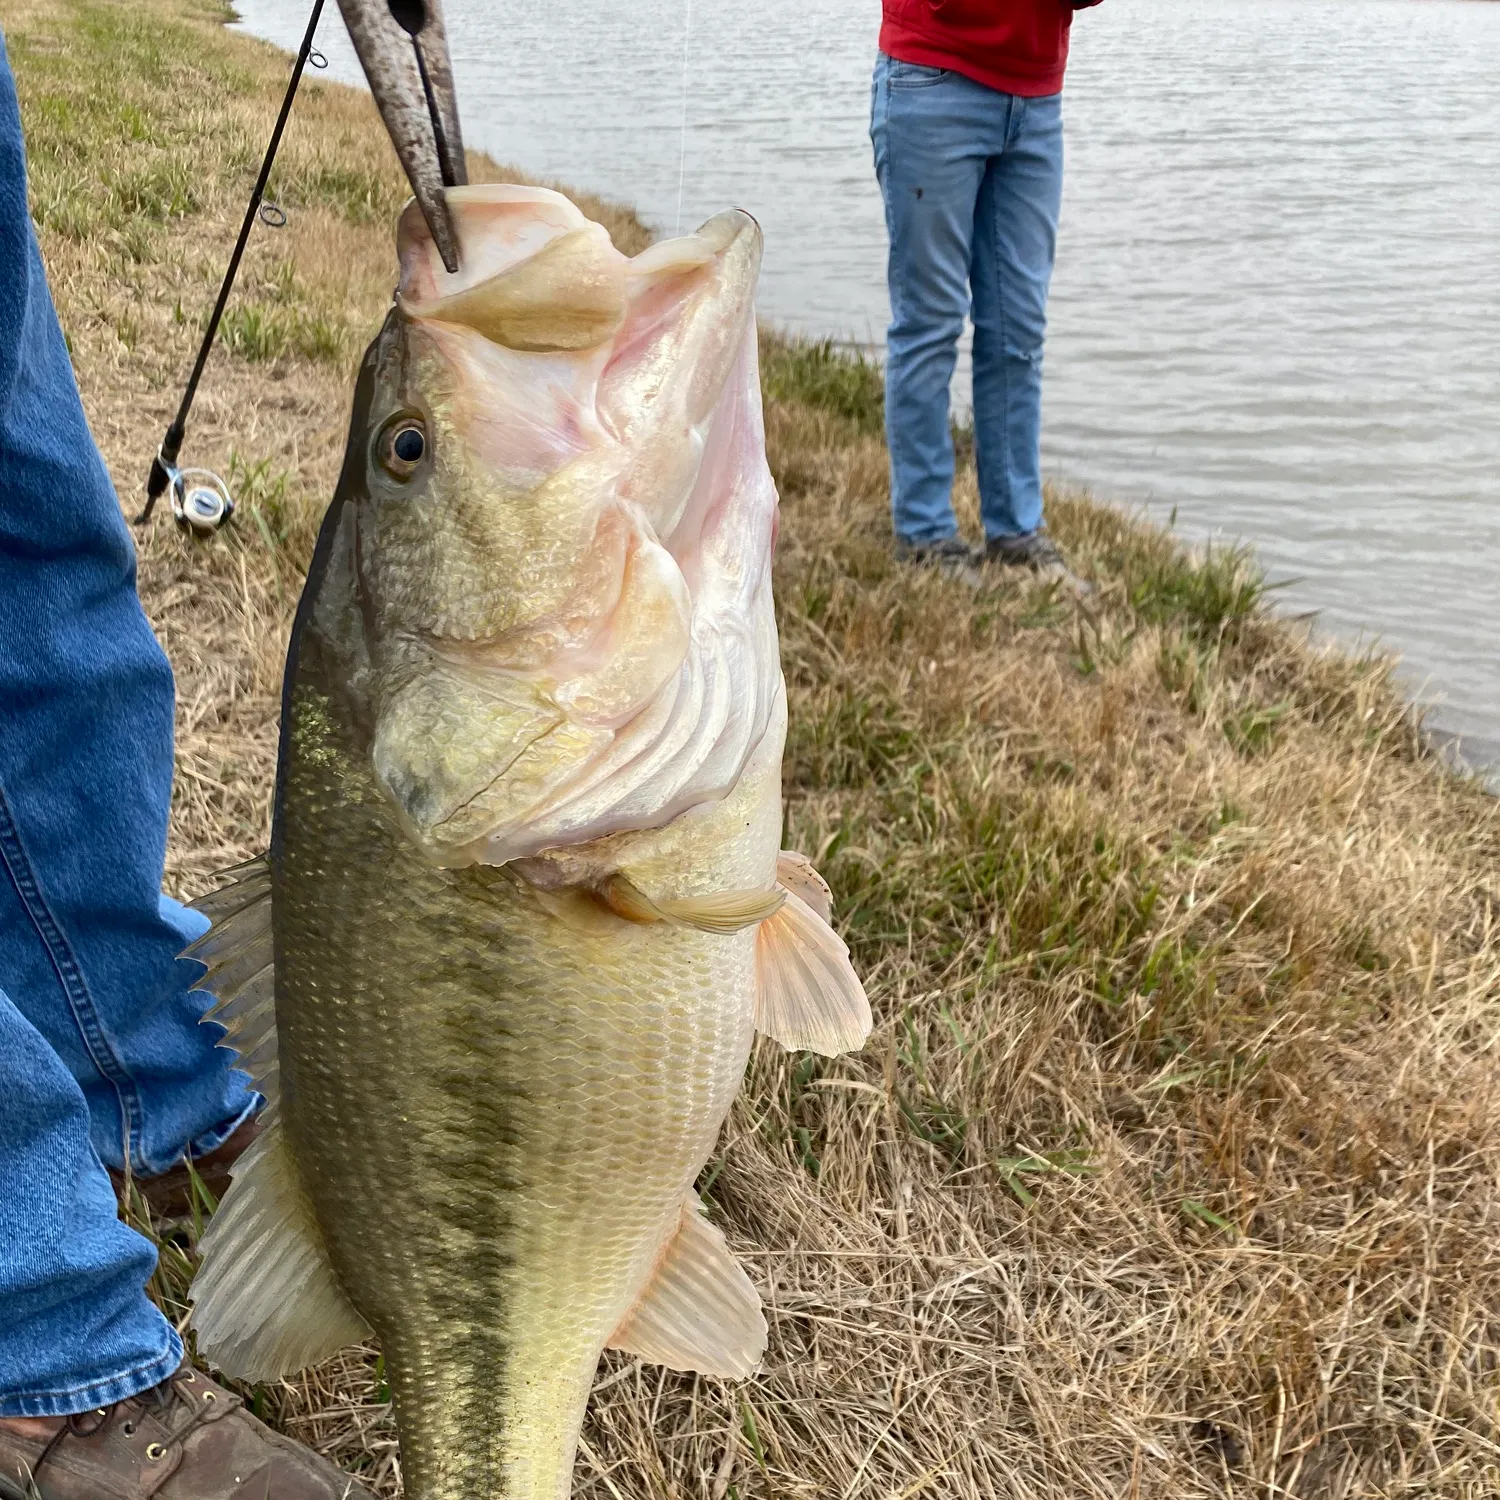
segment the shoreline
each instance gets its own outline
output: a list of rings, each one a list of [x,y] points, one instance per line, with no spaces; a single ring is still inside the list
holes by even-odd
[[[1100,592],[1088,607],[1021,579],[980,594],[891,560],[878,373],[827,348],[763,334],[767,446],[783,500],[775,586],[792,721],[786,763],[787,844],[817,857],[877,1014],[865,1052],[830,1063],[759,1047],[712,1169],[711,1211],[766,1293],[773,1345],[763,1372],[742,1386],[696,1381],[609,1356],[591,1410],[574,1492],[583,1500],[709,1495],[736,1500],[1140,1496],[1471,1496],[1492,1486],[1500,1423],[1497,1240],[1500,1235],[1500,801],[1439,763],[1384,659],[1318,645],[1271,612],[1246,552],[1191,553],[1161,528],[1081,495],[1051,492],[1048,521]],[[393,220],[406,192],[367,96],[310,78],[273,179],[288,227],[255,232],[182,458],[226,473],[241,506],[233,529],[201,545],[160,521],[137,535],[142,599],[179,677],[178,762],[168,881],[189,895],[264,846],[286,634],[317,524],[342,457],[353,367],[391,295]],[[6,21],[31,156],[33,212],[90,419],[128,512],[182,384],[286,78],[282,53],[222,26],[228,9],[209,0],[18,0]],[[356,1349],[291,1384],[247,1393],[267,1420],[355,1470],[386,1500],[400,1494],[393,1432],[375,1352]],[[167,1243],[153,1290],[172,1316],[181,1312],[193,1247]],[[583,199],[627,250],[647,234],[625,207]],[[957,480],[966,527],[976,520],[973,469]]]
[[[1246,333],[1261,312],[1275,324],[1291,311],[1276,298],[1223,305],[1227,349],[1263,348],[1297,391],[1311,379],[1318,419],[1277,399],[1278,381],[1238,386],[1211,352],[1218,339],[1202,330],[1205,388],[1184,390],[1176,370],[1197,368],[1193,345],[1174,341],[1173,301],[1191,301],[1195,285],[1149,265],[1172,256],[1098,181],[1103,159],[1118,154],[1121,169],[1145,173],[1139,192],[1152,196],[1150,160],[1119,139],[1105,148],[1111,61],[1120,55],[1122,29],[1137,33],[1148,18],[1133,9],[1092,11],[1079,35],[1078,94],[1069,107],[1075,151],[1057,275],[1044,439],[1048,473],[1061,489],[1082,488],[1146,512],[1159,525],[1179,506],[1178,532],[1193,546],[1250,541],[1275,580],[1297,580],[1279,603],[1289,613],[1321,609],[1320,625],[1357,653],[1369,639],[1403,653],[1411,696],[1430,707],[1431,722],[1466,738],[1472,761],[1490,760],[1476,736],[1500,741],[1500,682],[1482,647],[1489,589],[1475,563],[1489,554],[1479,505],[1485,482],[1474,472],[1472,504],[1455,507],[1459,482],[1432,451],[1439,428],[1398,411],[1385,414],[1439,466],[1428,479],[1398,465],[1383,478],[1377,468],[1395,437],[1360,436],[1369,390],[1355,371],[1347,400],[1338,398],[1337,339],[1319,356],[1283,348],[1286,339]],[[820,12],[849,22],[816,71],[830,89],[802,127],[791,117],[780,129],[788,151],[807,151],[807,183],[778,185],[779,169],[797,170],[748,123],[743,126],[749,164],[716,159],[711,142],[738,117],[761,118],[780,101],[774,78],[755,58],[721,57],[714,71],[747,91],[692,101],[687,193],[705,211],[731,199],[766,211],[770,279],[761,303],[778,326],[865,338],[883,324],[883,231],[860,116],[864,86],[851,76],[849,58],[862,56],[866,38],[850,0]],[[502,30],[471,4],[454,13],[477,143],[513,147],[527,165],[567,166],[601,192],[637,188],[670,230],[678,163],[675,57],[657,72],[622,30],[629,68],[615,99],[604,64],[585,69],[591,85],[608,91],[596,111],[579,108],[568,65],[582,44],[560,37],[557,57],[528,55],[553,26],[541,13]],[[1132,259],[1165,320],[1158,343],[1134,293],[1110,298],[1096,225],[1107,208],[1132,225]],[[299,0],[257,0],[241,7],[255,29],[284,43],[300,31]],[[1244,179],[1213,198],[1256,198],[1258,175],[1232,133],[1225,145]],[[706,18],[696,30],[705,66],[738,27]],[[1455,420],[1477,440],[1466,449],[1457,431],[1451,445],[1475,458],[1487,451],[1472,407],[1459,400]],[[1340,258],[1325,271],[1341,318],[1361,319],[1361,299],[1339,295]],[[1224,229],[1204,228],[1233,285],[1238,259]],[[514,46],[527,53],[513,92],[492,63]],[[1327,212],[1354,217],[1366,232],[1379,232],[1330,185]],[[1203,190],[1203,164],[1189,144],[1180,165]],[[1160,121],[1144,100],[1139,127],[1161,145]],[[1232,29],[1244,41],[1260,33],[1252,5]],[[1288,265],[1286,296],[1307,297],[1306,277]],[[772,7],[766,25],[799,31],[786,7]],[[628,139],[617,131],[624,99],[639,127]],[[827,235],[818,236],[816,204],[827,187]],[[1458,348],[1444,369],[1479,371]],[[323,29],[337,74],[338,23]],[[1467,256],[1456,284],[1478,296]],[[651,15],[670,28],[681,16],[670,4]],[[785,80],[802,78],[809,65],[788,58]],[[1242,252],[1259,265],[1266,251],[1252,239]],[[1349,274],[1360,275],[1360,244],[1352,243]],[[1296,33],[1319,25],[1287,16]],[[1414,46],[1431,30],[1413,21]],[[849,279],[843,294],[830,283],[836,273]],[[1473,545],[1457,527],[1466,512]],[[1418,496],[1434,502],[1425,521]],[[1202,275],[1190,244],[1181,248]]]

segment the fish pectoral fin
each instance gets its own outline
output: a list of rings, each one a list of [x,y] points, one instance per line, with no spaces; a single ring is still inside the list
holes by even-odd
[[[670,922],[717,934],[729,934],[768,920],[779,911],[785,899],[785,893],[780,888],[727,891],[692,897],[657,901],[645,895],[626,875],[614,874],[603,888],[604,900],[617,915],[638,923]]]
[[[285,1378],[369,1337],[371,1331],[340,1286],[297,1175],[279,1122],[266,1128],[233,1169],[231,1184],[203,1239],[203,1261],[190,1289],[191,1319],[201,1353],[219,1370],[242,1381],[263,1382]]]
[[[757,936],[757,967],[756,1028],[790,1050],[806,1050],[830,1057],[861,1048],[873,1027],[872,1015],[864,989],[850,962],[848,948],[812,904],[790,889],[784,905],[776,915],[763,924]]]
[[[710,1223],[695,1192],[684,1201],[680,1223],[640,1298],[608,1342],[610,1347],[680,1371],[727,1377],[748,1377],[760,1363],[767,1343],[767,1328],[758,1292],[731,1252],[721,1231]]]
[[[214,923],[207,933],[184,950],[183,956],[205,965],[207,971],[191,988],[211,994],[215,1001],[204,1017],[225,1027],[231,1045],[270,1109],[276,1105],[279,1093],[279,1072],[274,1005],[274,964],[271,875],[265,856],[229,871],[231,883],[191,904]]]
[[[777,878],[780,885],[803,901],[826,923],[832,923],[833,901],[831,889],[807,856],[793,850],[782,850],[778,855]]]

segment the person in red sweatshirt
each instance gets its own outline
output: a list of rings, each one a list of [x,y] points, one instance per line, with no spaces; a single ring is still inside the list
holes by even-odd
[[[973,317],[974,427],[986,560],[1057,574],[1066,572],[1062,557],[1043,527],[1040,449],[1041,371],[1047,296],[1054,256],[1063,169],[1062,86],[1073,14],[1097,0],[886,0],[873,88],[871,134],[890,240],[888,279],[892,316],[888,334],[886,418],[891,464],[893,519],[898,555],[972,578],[976,558],[959,534],[951,502],[954,457],[950,431],[949,390],[965,315]]]

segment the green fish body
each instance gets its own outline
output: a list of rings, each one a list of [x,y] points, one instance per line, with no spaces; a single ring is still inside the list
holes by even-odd
[[[241,1165],[206,1238],[192,1317],[202,1351],[227,1374],[278,1379],[373,1334],[385,1355],[411,1500],[559,1500],[567,1495],[586,1400],[604,1347],[724,1377],[751,1374],[766,1347],[759,1298],[692,1190],[739,1086],[756,1030],[830,1054],[862,1043],[870,1015],[811,868],[779,849],[785,709],[768,581],[776,496],[763,460],[752,313],[759,230],[737,214],[627,260],[559,194],[496,186],[449,194],[464,244],[464,276],[448,277],[413,210],[402,217],[402,292],[362,367],[343,478],[323,526],[289,651],[272,849],[202,904],[216,926],[196,948],[221,1021],[269,1100],[268,1127]]]

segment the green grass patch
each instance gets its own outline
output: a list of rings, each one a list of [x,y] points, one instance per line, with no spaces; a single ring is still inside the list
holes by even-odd
[[[1264,577],[1248,547],[1209,548],[1201,555],[1193,555],[1175,547],[1143,560],[1144,565],[1126,577],[1130,602],[1139,615],[1150,622],[1181,625],[1200,641],[1215,642],[1260,608],[1267,592]]]
[[[253,362],[270,362],[291,354],[327,363],[335,363],[346,357],[350,337],[346,325],[299,307],[265,306],[250,304],[227,309],[219,327],[219,342],[233,354]]]
[[[111,197],[120,214],[161,222],[173,217],[182,217],[196,210],[200,203],[186,163],[165,159],[119,175],[110,184]]]
[[[392,191],[389,183],[374,172],[354,166],[320,160],[288,185],[291,201],[310,202],[330,207],[352,224],[373,224],[389,222],[400,207],[399,196]]]
[[[767,400],[796,403],[831,414],[851,424],[861,434],[879,435],[884,432],[884,378],[880,363],[858,351],[839,346],[830,339],[818,341],[790,340],[766,333],[761,339],[762,387]]]

